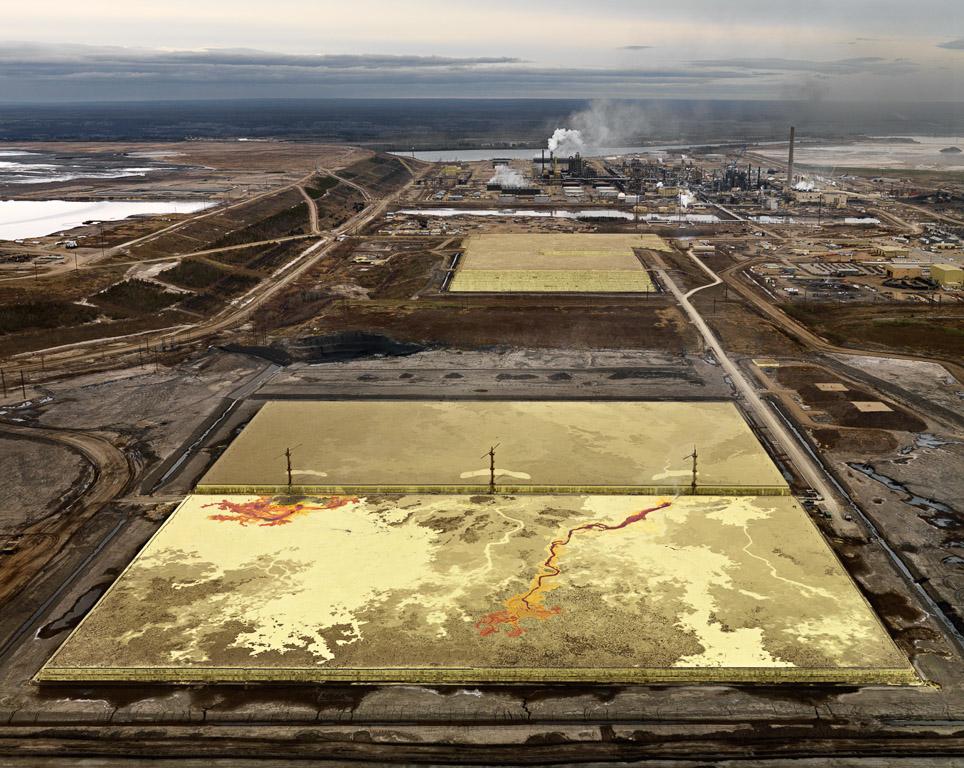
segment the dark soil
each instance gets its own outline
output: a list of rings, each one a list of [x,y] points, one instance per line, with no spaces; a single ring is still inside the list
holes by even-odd
[[[889,432],[881,430],[863,429],[842,429],[822,428],[812,430],[813,437],[818,441],[820,445],[826,448],[861,455],[881,455],[893,453],[898,447],[899,443]]]
[[[689,327],[678,318],[669,318],[668,314],[678,314],[674,308],[663,305],[611,306],[562,306],[549,303],[534,306],[505,304],[492,306],[469,304],[461,305],[428,301],[390,306],[387,302],[348,302],[332,306],[316,325],[319,332],[354,330],[386,334],[398,340],[429,344],[438,343],[457,347],[500,346],[562,347],[586,349],[599,348],[655,348],[677,351],[695,346],[695,340]]]
[[[840,426],[870,429],[918,432],[925,430],[927,426],[923,421],[901,409],[896,404],[881,399],[879,395],[865,391],[825,370],[815,366],[784,366],[774,370],[773,375],[781,385],[795,390],[806,405],[826,412]],[[881,401],[893,410],[884,412],[862,412],[853,405],[853,401]],[[847,387],[846,391],[825,391],[818,388],[816,383],[827,383],[842,384]]]
[[[964,305],[942,303],[942,306],[900,306],[854,305],[837,307],[791,304],[782,307],[789,315],[821,335],[832,343],[843,346],[851,345],[866,348],[895,349],[916,354],[924,353],[960,358],[964,355]]]

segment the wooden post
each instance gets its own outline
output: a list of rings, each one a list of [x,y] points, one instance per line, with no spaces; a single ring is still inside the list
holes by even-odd
[[[287,463],[287,482],[289,490],[290,491],[292,484],[292,474],[291,457],[291,453],[290,448],[286,448],[285,454]]]
[[[25,401],[27,396],[26,397],[25,380],[23,371],[21,368],[20,373],[22,392]]]

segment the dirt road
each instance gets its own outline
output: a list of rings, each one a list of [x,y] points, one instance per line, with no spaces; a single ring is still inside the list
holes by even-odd
[[[67,501],[61,509],[20,532],[23,536],[17,552],[3,558],[0,568],[0,606],[12,598],[35,576],[81,526],[123,491],[133,477],[133,470],[124,454],[105,437],[83,431],[19,425],[0,422],[0,434],[60,444],[82,455],[93,466],[94,476],[90,485],[75,498]]]
[[[114,358],[128,354],[136,355],[147,341],[157,343],[162,339],[170,343],[184,344],[199,341],[241,323],[266,301],[296,280],[336,246],[338,237],[365,225],[378,216],[393,199],[394,195],[375,201],[367,191],[353,182],[341,179],[332,171],[318,168],[318,172],[324,172],[361,191],[371,203],[364,209],[317,241],[305,248],[300,254],[216,315],[189,326],[170,327],[137,334],[82,342],[14,356],[9,360],[15,360],[17,368],[29,372],[67,367],[80,368],[86,363],[102,359],[107,354]],[[414,183],[414,177],[402,188],[406,189]]]
[[[822,468],[818,466],[790,432],[783,421],[764,402],[736,364],[730,359],[710,327],[690,301],[690,296],[709,285],[696,288],[684,294],[664,269],[657,269],[659,277],[675,297],[703,338],[706,348],[710,349],[729,377],[737,391],[779,442],[781,447],[813,489],[822,496],[832,514],[839,520],[841,513]],[[722,282],[721,278],[693,253],[689,252],[690,258],[709,276],[714,285]]]

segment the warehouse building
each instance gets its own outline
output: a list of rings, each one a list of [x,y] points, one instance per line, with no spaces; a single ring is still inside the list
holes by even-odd
[[[909,250],[903,247],[886,245],[873,245],[871,252],[873,255],[889,259],[894,258],[906,258],[909,254]]]
[[[944,263],[940,264],[932,264],[930,278],[935,281],[942,287],[950,287],[959,288],[964,286],[964,269],[956,265]]]
[[[908,265],[898,264],[887,264],[886,269],[887,277],[891,279],[899,279],[918,278],[922,276],[922,269],[920,265],[906,264]]]

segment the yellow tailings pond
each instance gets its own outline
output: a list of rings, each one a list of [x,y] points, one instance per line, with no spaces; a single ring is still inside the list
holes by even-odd
[[[453,292],[566,292],[641,293],[653,292],[654,288],[647,272],[635,251],[640,249],[666,250],[667,246],[658,236],[650,234],[635,235],[575,234],[494,234],[473,236],[465,240],[465,251],[449,289]]]
[[[269,402],[149,542],[39,673],[39,682],[365,682],[451,684],[538,682],[640,682],[914,684],[916,676],[732,403],[392,402]],[[691,494],[693,445],[698,455],[697,494]],[[285,449],[291,447],[293,484],[287,487]],[[495,445],[495,489],[487,453]]]
[[[486,402],[314,401],[267,403],[201,481],[197,489],[204,493],[287,492],[286,450],[291,450],[292,482],[300,492],[422,492],[475,493],[487,489],[491,481],[489,449],[495,446],[496,488],[503,492],[689,493],[692,482],[692,450],[697,449],[698,490],[704,493],[788,493],[785,480],[731,402]]]
[[[450,683],[549,681],[659,682],[678,681],[912,683],[911,669],[801,509],[791,497],[503,496],[371,496],[279,497],[195,495],[187,499],[43,669],[40,681],[366,681]]]

